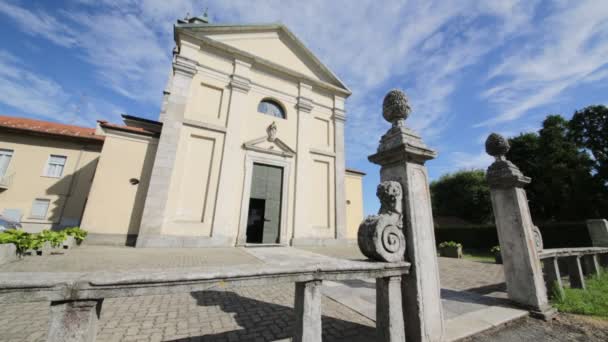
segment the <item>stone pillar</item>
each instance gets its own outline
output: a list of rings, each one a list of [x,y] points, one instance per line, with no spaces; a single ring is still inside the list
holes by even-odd
[[[311,163],[309,150],[310,146],[309,140],[306,133],[309,132],[310,113],[313,109],[312,98],[312,86],[304,83],[299,83],[299,92],[297,107],[297,143],[296,147],[295,196],[294,223],[291,243],[300,238],[309,238],[311,223],[309,220],[308,207],[309,206],[307,194],[309,190],[309,171],[308,167]]]
[[[294,305],[296,324],[295,325],[295,333],[293,339],[294,342],[316,342],[322,340],[322,310],[321,301],[322,297],[321,288],[322,281],[317,280],[306,282],[297,282],[295,290],[295,305]]]
[[[585,289],[586,287],[584,275],[581,263],[580,256],[571,256],[567,257],[568,263],[568,269],[570,284],[570,288],[578,288]]]
[[[592,241],[592,246],[597,247],[608,247],[608,221],[604,219],[596,219],[592,220],[587,220],[586,222],[588,231]]]
[[[524,186],[530,182],[530,178],[524,176],[517,167],[504,157],[510,147],[507,140],[498,134],[492,133],[486,141],[486,152],[497,159],[488,169],[486,177],[490,187],[491,197],[503,262],[508,293],[510,299],[530,309],[532,313],[543,318],[550,318],[556,311],[549,305],[535,238],[534,227],[530,213]]]
[[[403,317],[403,312],[401,290],[401,277],[376,278],[376,327],[379,342],[405,342],[405,327]]]
[[[598,255],[594,254],[588,254],[590,255],[586,255],[582,256],[582,263],[584,271],[585,276],[599,276],[601,271],[601,268],[599,263],[599,259]]]
[[[166,101],[163,105],[162,113],[163,127],[159,140],[146,198],[136,247],[142,247],[153,246],[159,243],[158,239],[162,232],[162,228],[166,214],[165,210],[168,196],[184,114],[192,80],[197,71],[195,61],[176,55],[173,64],[173,73],[169,93],[166,97]]]
[[[344,137],[344,127],[346,118],[344,108],[344,99],[340,97],[336,96],[334,100],[334,111],[333,115],[334,129],[335,161],[335,185],[336,235],[336,239],[341,240],[345,240],[347,235],[346,218],[346,201],[345,178],[345,160]]]
[[[557,295],[561,297],[563,294],[563,283],[561,277],[561,273],[559,269],[559,263],[557,258],[553,257],[554,258],[549,258],[543,259],[543,266],[545,277],[545,282],[546,286],[549,296]],[[558,293],[554,293],[555,290]]]
[[[405,120],[409,114],[410,108],[404,93],[398,90],[391,90],[385,98],[383,105],[383,115],[386,120],[392,123],[392,127],[382,136],[377,152],[369,157],[370,161],[381,166],[381,181],[395,181],[401,184],[403,192],[403,225],[406,241],[406,258],[411,264],[410,274],[403,278],[402,283],[403,308],[407,339],[414,341],[442,341],[444,326],[440,290],[439,274],[428,178],[424,162],[436,157],[436,152],[426,146],[415,132],[405,127]]]
[[[250,81],[251,64],[237,59],[234,62],[234,69],[230,86],[231,90],[227,121],[226,133],[224,142],[218,187],[214,222],[211,236],[215,240],[224,240],[228,243],[234,243],[239,230],[239,211],[234,209],[240,207],[242,191],[235,189],[235,182],[243,181],[226,176],[237,170],[244,170],[244,159],[242,151],[242,116],[252,110],[248,106],[248,94],[251,88]],[[246,233],[241,235],[245,237]]]
[[[91,342],[96,340],[97,324],[100,317],[101,308],[103,299],[97,300],[67,301],[61,301],[51,302],[49,326],[47,342]]]

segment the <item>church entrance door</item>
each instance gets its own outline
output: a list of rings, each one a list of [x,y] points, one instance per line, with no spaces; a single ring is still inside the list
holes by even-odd
[[[254,163],[253,167],[247,226],[246,239],[246,243],[279,243],[279,239],[281,212],[283,168],[269,165]]]

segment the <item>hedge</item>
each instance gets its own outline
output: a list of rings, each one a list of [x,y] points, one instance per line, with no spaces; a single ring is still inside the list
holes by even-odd
[[[498,244],[498,239],[495,225],[486,225],[484,226],[458,226],[435,228],[435,235],[437,244],[443,241],[454,241],[463,244],[463,248],[482,249],[489,249]],[[591,240],[585,222],[566,222],[564,223],[554,223],[538,224],[540,230],[543,238],[544,248],[550,248],[584,247],[591,246]]]

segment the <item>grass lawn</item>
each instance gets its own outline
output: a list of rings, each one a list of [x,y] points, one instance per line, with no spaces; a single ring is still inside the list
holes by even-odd
[[[594,316],[608,319],[608,269],[603,269],[601,276],[588,278],[586,282],[587,290],[564,288],[564,297],[555,296],[553,304],[559,311],[564,312]]]
[[[464,249],[466,250],[463,250],[463,259],[480,262],[489,263],[495,263],[494,254],[490,253],[489,250],[468,249]]]

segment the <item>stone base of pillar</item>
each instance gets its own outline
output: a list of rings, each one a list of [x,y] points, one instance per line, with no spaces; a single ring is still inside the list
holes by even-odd
[[[551,320],[556,316],[558,311],[554,308],[549,306],[540,310],[536,308],[532,309],[528,309],[530,313],[530,316],[534,318],[539,319],[546,321],[550,321]]]
[[[100,315],[103,298],[98,300],[64,301],[51,302],[49,327],[47,342],[92,342],[96,340],[97,325]]]
[[[401,277],[376,278],[376,328],[378,336],[378,341],[383,342],[405,342],[405,326],[403,316],[401,286]]]
[[[295,306],[294,304],[296,322],[295,327],[295,331],[293,339],[294,342],[314,342],[322,340],[322,323],[321,319],[322,315],[321,298],[322,298],[321,287],[322,282],[319,279],[307,282],[297,282],[295,289]]]

